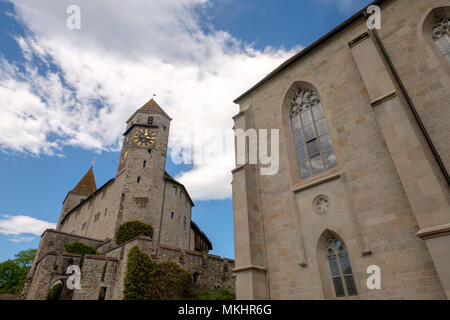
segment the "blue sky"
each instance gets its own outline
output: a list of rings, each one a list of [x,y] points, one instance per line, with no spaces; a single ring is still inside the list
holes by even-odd
[[[232,100],[298,50],[314,41],[370,2],[366,0],[323,0],[293,1],[249,0],[245,1],[229,0],[216,1],[196,0],[189,4],[179,1],[131,1],[133,5],[127,6],[119,1],[69,1],[35,1],[15,0],[11,2],[0,0],[0,261],[10,258],[20,250],[38,247],[40,230],[57,221],[64,197],[89,168],[91,159],[96,158],[94,169],[98,187],[112,178],[116,171],[124,123],[129,116],[156,93],[158,103],[173,117],[171,143],[177,138],[175,133],[194,128],[230,130],[233,124],[231,118],[238,110]],[[213,241],[215,255],[234,257],[231,182],[232,157],[220,156],[206,163],[190,165],[176,165],[168,158],[167,171],[186,185],[194,200],[193,219]],[[66,9],[69,4],[78,4],[82,11],[82,29],[76,31],[65,29]]]

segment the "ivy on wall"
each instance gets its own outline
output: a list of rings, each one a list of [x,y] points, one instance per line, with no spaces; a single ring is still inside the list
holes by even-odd
[[[136,238],[137,237],[142,235],[152,237],[153,235],[153,230],[152,226],[139,221],[131,221],[121,224],[115,236],[117,244],[121,244],[125,242]]]
[[[134,246],[130,251],[128,255],[127,268],[124,280],[124,289],[123,296],[124,300],[164,300],[191,299],[192,279],[191,275],[185,270],[180,267],[175,263],[171,262],[165,262],[157,263],[151,260],[148,255],[140,251],[138,247]]]
[[[80,264],[80,268],[82,267],[84,260],[84,256],[87,254],[96,255],[100,255],[100,253],[96,251],[93,247],[80,242],[74,242],[72,243],[66,243],[65,246],[67,252],[73,254],[79,254],[81,255]]]

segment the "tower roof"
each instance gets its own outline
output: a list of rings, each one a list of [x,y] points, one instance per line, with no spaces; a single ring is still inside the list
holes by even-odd
[[[136,111],[127,121],[128,122],[133,118],[136,113],[143,112],[153,114],[160,114],[167,118],[167,119],[172,120],[162,108],[158,105],[154,99],[152,99],[149,101],[143,106]]]
[[[71,192],[79,193],[82,194],[89,195],[93,193],[97,190],[95,179],[92,166],[79,182],[76,186]]]

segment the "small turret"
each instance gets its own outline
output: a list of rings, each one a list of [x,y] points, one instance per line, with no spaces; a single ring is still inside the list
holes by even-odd
[[[63,207],[58,222],[57,229],[58,231],[60,227],[60,223],[65,215],[82,201],[87,198],[97,190],[94,173],[92,167],[88,171],[78,183],[75,188],[68,192],[67,196],[63,202]]]

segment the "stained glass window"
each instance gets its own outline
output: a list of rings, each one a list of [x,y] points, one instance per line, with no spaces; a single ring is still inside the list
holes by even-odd
[[[316,93],[312,89],[300,88],[290,103],[290,117],[296,148],[297,159],[301,177],[306,178],[337,166],[336,156],[334,152],[320,99]]]
[[[328,245],[327,254],[333,283],[336,297],[354,296],[358,296],[358,293],[354,277],[349,258],[348,253],[342,241],[334,239],[328,240]]]

